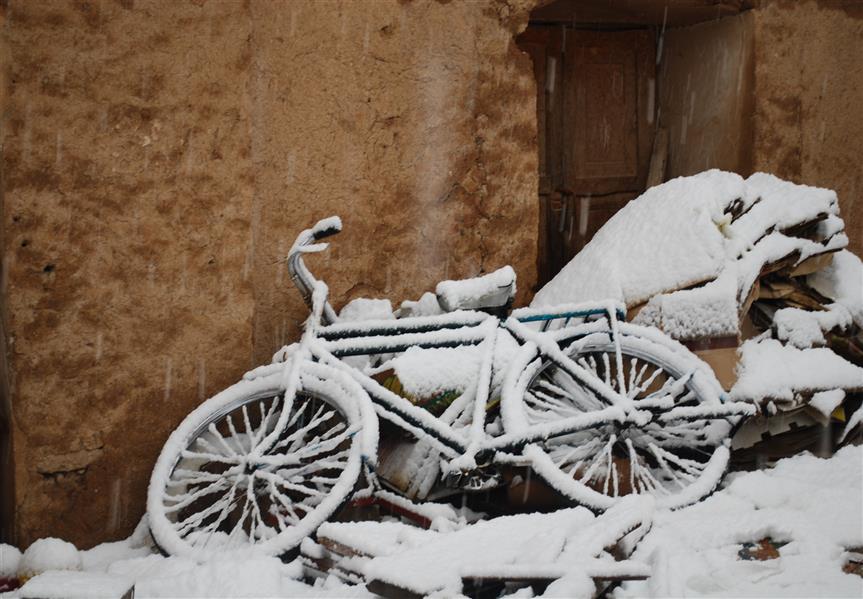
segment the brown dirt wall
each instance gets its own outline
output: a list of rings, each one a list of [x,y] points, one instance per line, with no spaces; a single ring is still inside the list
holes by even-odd
[[[515,48],[513,35],[526,24],[530,2],[376,2],[373,8],[350,2],[83,0],[9,1],[1,34],[9,49],[8,84],[0,98],[3,171],[3,301],[14,458],[14,520],[3,536],[23,547],[38,536],[60,536],[84,547],[128,534],[142,515],[149,470],[169,431],[197,404],[294,337],[305,312],[281,262],[298,230],[333,212],[343,216],[346,232],[334,240],[333,251],[313,263],[331,284],[336,306],[357,295],[412,299],[444,277],[472,276],[511,262],[519,272],[522,301],[534,285],[538,220],[534,90],[529,59]]]
[[[15,466],[15,516],[12,539],[23,545],[49,533],[85,545],[126,534],[140,518],[150,467],[169,430],[201,399],[233,381],[250,362],[253,294],[246,268],[252,199],[249,122],[246,94],[248,33],[245,7],[237,3],[56,2],[10,2],[3,30],[11,51],[10,87],[4,114],[4,294]]]
[[[535,87],[529,59],[513,44],[514,27],[526,25],[527,11],[496,3],[376,2],[374,11],[360,10],[349,3],[307,2],[282,10],[275,3],[253,3],[251,14],[256,51],[252,64],[253,126],[252,151],[257,183],[254,207],[255,356],[258,361],[269,359],[275,349],[295,337],[305,311],[280,258],[285,255],[298,229],[332,213],[342,216],[344,228],[327,253],[308,262],[329,283],[336,308],[357,296],[390,298],[396,308],[403,299],[416,299],[441,279],[469,277],[512,263],[519,275],[520,300],[524,302],[536,278],[537,190]]]
[[[763,0],[754,12],[756,44],[755,65],[754,167],[797,182],[832,188],[837,191],[852,251],[863,256],[863,125],[863,5],[858,2],[838,0]]]

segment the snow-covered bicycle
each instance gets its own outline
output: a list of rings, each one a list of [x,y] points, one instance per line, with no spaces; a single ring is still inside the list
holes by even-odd
[[[754,412],[750,405],[728,402],[710,368],[679,344],[658,331],[624,322],[624,306],[612,302],[560,306],[550,312],[524,308],[508,312],[515,292],[515,275],[509,266],[481,278],[439,283],[436,294],[444,311],[436,315],[353,321],[340,320],[327,298],[327,286],[313,276],[303,262],[304,254],[327,249],[322,239],[341,230],[341,221],[333,216],[300,233],[288,257],[292,277],[311,310],[301,341],[278,352],[272,364],[250,371],[244,379],[198,406],[170,436],[153,470],[148,495],[148,513],[152,534],[163,551],[202,560],[220,555],[263,554],[280,555],[299,545],[351,498],[377,482],[379,431],[401,430],[434,449],[440,478],[467,491],[503,484],[495,472],[502,467],[525,465],[565,497],[596,510],[606,509],[627,493],[651,493],[660,507],[677,508],[700,500],[717,486],[728,464],[730,430],[740,416]],[[443,348],[471,348],[453,367],[476,369],[472,383],[457,393],[444,393],[425,403],[381,381],[389,360],[410,354],[431,365]],[[360,366],[356,356],[368,357]]]

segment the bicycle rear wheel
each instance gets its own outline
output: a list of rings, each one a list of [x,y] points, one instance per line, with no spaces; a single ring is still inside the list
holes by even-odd
[[[165,552],[203,561],[215,556],[280,555],[292,549],[342,506],[352,493],[362,467],[358,434],[361,422],[358,399],[338,383],[330,367],[310,362],[301,371],[301,391],[285,399],[281,373],[261,378],[241,381],[202,404],[183,421],[166,443],[152,473],[148,495],[148,515],[153,538]],[[260,451],[262,440],[273,432],[283,410],[289,410],[284,427],[267,451]]]
[[[729,457],[728,440],[733,423],[716,408],[722,404],[722,390],[709,368],[684,347],[658,331],[626,323],[619,323],[620,359],[618,363],[613,334],[609,331],[593,332],[564,346],[565,353],[594,377],[632,400],[637,408],[651,413],[652,419],[641,427],[631,423],[605,422],[587,430],[552,437],[526,448],[525,453],[539,476],[567,497],[595,509],[608,509],[624,495],[634,493],[654,495],[659,506],[673,509],[693,503],[712,492],[724,475]],[[535,358],[533,368],[526,368],[518,384],[525,390],[521,401],[507,407],[520,411],[515,420],[531,426],[598,411],[610,404],[561,368],[549,362],[540,365]],[[670,411],[681,407],[692,408],[684,420],[667,420]]]

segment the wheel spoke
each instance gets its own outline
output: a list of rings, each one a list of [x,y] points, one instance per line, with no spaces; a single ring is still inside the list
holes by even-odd
[[[171,500],[177,499],[177,502],[165,508],[167,512],[173,512],[181,509],[191,504],[199,499],[208,495],[219,491],[229,485],[229,478],[223,477],[213,482],[190,493],[189,492],[167,497]]]

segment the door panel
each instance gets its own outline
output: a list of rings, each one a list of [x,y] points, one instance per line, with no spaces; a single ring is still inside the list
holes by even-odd
[[[537,110],[540,174],[541,231],[538,265],[541,285],[555,275],[614,213],[644,189],[654,136],[655,52],[653,34],[648,30],[609,31],[590,31],[561,26],[531,25],[519,38],[519,46],[532,56],[537,84]]]
[[[584,45],[580,34],[570,44],[569,51],[574,60],[568,63],[569,76],[565,88],[568,119],[566,129],[568,146],[572,148],[571,165],[571,188],[578,193],[602,193],[637,184],[637,137],[636,122],[637,104],[634,50],[607,45]]]

